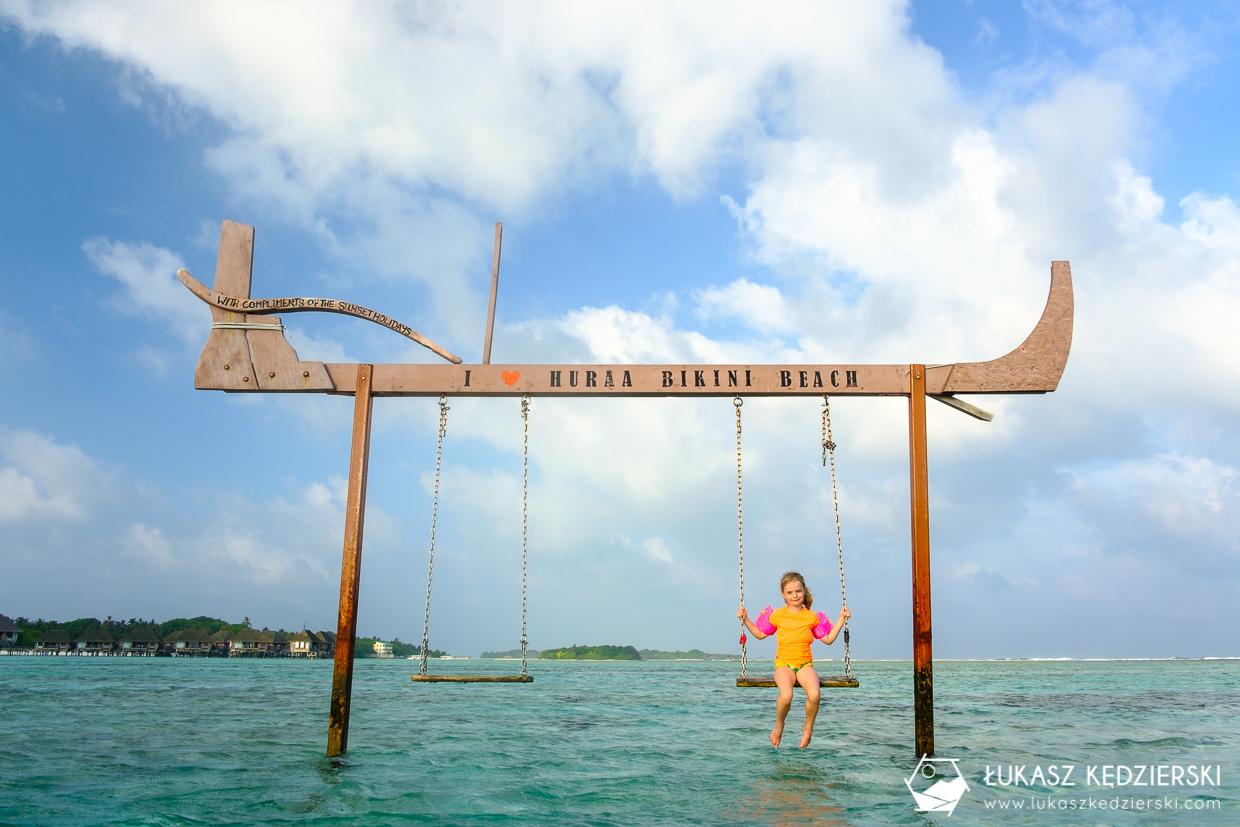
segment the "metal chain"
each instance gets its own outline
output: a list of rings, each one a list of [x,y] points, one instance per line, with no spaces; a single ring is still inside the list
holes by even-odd
[[[738,551],[740,604],[744,607],[745,599],[743,537],[742,441],[742,415],[741,410],[743,401],[738,393],[733,400],[736,414],[737,476],[738,530]],[[742,661],[741,677],[747,677],[747,629],[742,619],[741,626],[740,644],[742,649]]]
[[[442,448],[446,430],[447,414],[449,410],[445,395],[441,395],[439,402],[440,412],[436,459],[432,514],[428,562],[428,572],[423,634],[421,644],[419,671],[420,676],[427,673],[429,615],[430,611],[437,519],[437,511],[440,487]]]
[[[521,644],[521,675],[525,676],[527,672],[527,568],[528,482],[528,426],[530,402],[530,395],[524,395],[521,400],[521,414],[523,421],[523,486],[522,509],[522,605]]]
[[[839,565],[842,607],[847,606],[839,504],[834,451],[837,445],[833,442],[832,435],[828,394],[823,394],[822,426],[822,441],[824,466],[829,456]],[[845,676],[851,678],[852,674],[850,651],[850,638],[847,620],[845,620],[843,632],[845,655]]]

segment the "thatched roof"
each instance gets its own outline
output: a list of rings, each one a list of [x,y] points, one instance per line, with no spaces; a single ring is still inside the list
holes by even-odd
[[[116,641],[104,627],[100,627],[95,629],[91,629],[84,632],[77,638],[77,642],[92,643],[103,643],[114,644]]]
[[[200,628],[190,628],[179,633],[178,641],[189,643],[211,643],[211,637],[206,631]]]
[[[11,619],[4,615],[0,614],[0,633],[11,632],[20,632],[20,630]]]
[[[312,643],[316,642],[313,635],[305,630],[303,630],[289,636],[288,638],[289,642],[297,642]]]
[[[133,629],[121,638],[121,642],[140,643],[160,643],[161,639],[154,628],[147,626],[140,626]]]
[[[211,635],[210,638],[213,643],[227,643],[232,637],[231,633],[228,629],[224,628]]]
[[[36,644],[42,643],[45,644],[66,644],[72,642],[72,638],[67,631],[60,629],[50,629],[41,634],[36,640]]]
[[[231,642],[244,643],[266,643],[270,644],[276,642],[276,633],[268,631],[247,628],[239,631],[231,638]]]
[[[313,634],[322,643],[327,644],[331,644],[335,642],[336,635],[332,632],[324,631],[320,631]]]

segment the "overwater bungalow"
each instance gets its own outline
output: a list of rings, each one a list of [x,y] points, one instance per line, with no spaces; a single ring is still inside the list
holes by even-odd
[[[231,633],[227,628],[223,628],[210,636],[212,646],[211,651],[211,655],[220,657],[227,656],[229,649],[229,643],[232,637]]]
[[[133,629],[121,638],[119,654],[126,656],[154,656],[161,653],[162,641],[154,628],[147,626],[141,626]]]
[[[170,655],[177,657],[206,656],[211,652],[212,646],[211,636],[204,630],[199,628],[192,628],[177,632],[167,638],[164,643]]]
[[[294,657],[303,657],[310,658],[331,657],[334,653],[334,635],[326,632],[315,632],[304,629],[288,637],[289,656]]]
[[[0,648],[8,648],[14,646],[20,633],[20,630],[11,619],[4,615],[0,614]]]
[[[307,658],[314,657],[314,646],[315,640],[313,633],[303,630],[293,634],[288,637],[289,648],[291,657],[300,658]]]
[[[105,655],[113,653],[117,645],[115,640],[104,626],[95,629],[87,630],[75,640],[75,653],[81,655]]]
[[[270,657],[287,656],[290,652],[288,639],[280,633],[267,630],[243,629],[232,636],[229,645],[229,657]]]
[[[335,640],[335,633],[322,631],[311,633],[315,640],[315,650],[320,656],[327,657],[332,657],[334,654]]]
[[[65,654],[73,647],[73,640],[66,630],[52,629],[44,632],[36,639],[35,644],[36,653],[45,654]]]

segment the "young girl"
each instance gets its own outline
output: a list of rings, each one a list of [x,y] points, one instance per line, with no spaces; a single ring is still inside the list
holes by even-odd
[[[813,728],[820,702],[820,682],[812,663],[811,646],[814,639],[813,630],[820,620],[811,609],[813,597],[800,573],[790,570],[781,577],[780,586],[786,605],[770,613],[770,623],[776,627],[777,641],[774,679],[779,689],[776,724],[770,735],[771,744],[777,748],[781,741],[786,717],[791,707],[794,683],[800,683],[806,694],[806,717],[800,747],[805,748],[811,741]],[[850,614],[848,607],[843,607],[837,620],[822,642],[829,645],[834,642]],[[756,639],[768,638],[750,619],[745,606],[740,606],[737,616]]]

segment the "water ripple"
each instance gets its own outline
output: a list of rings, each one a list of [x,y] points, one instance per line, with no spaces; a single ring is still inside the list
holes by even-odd
[[[533,663],[534,685],[438,686],[411,683],[405,661],[361,661],[357,664],[349,756],[323,758],[331,663],[0,657],[0,823],[16,825],[450,824],[653,825],[863,825],[932,823],[914,810],[903,780],[913,770],[911,669],[908,663],[859,663],[862,690],[827,690],[813,745],[803,752],[794,747],[799,727],[794,710],[783,750],[773,751],[765,739],[773,718],[773,694],[731,687],[734,665],[713,663]],[[999,822],[984,803],[1004,795],[982,783],[986,765],[1185,763],[1222,765],[1224,785],[1204,791],[1220,800],[1222,810],[1192,815],[1193,824],[1240,824],[1240,724],[1240,662],[938,663],[935,668],[938,755],[959,758],[971,788],[950,824],[1076,824],[1078,813],[1028,812]],[[1100,822],[1150,825],[1186,823],[1148,812],[1138,819]],[[456,662],[454,668],[493,672],[493,664]]]

